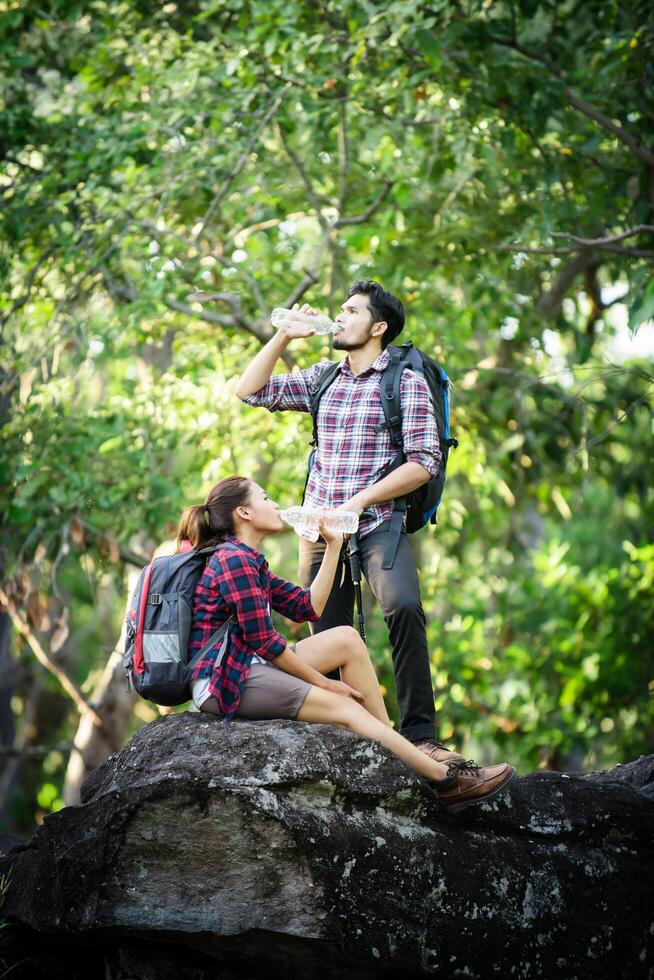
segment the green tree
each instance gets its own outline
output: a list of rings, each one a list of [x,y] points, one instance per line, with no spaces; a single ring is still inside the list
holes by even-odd
[[[0,327],[5,354],[1,368],[3,601],[15,624],[15,756],[0,778],[15,787],[14,826],[23,826],[61,801],[66,767],[70,792],[84,771],[69,743],[93,745],[92,762],[119,745],[129,729],[155,715],[144,703],[132,718],[104,667],[118,639],[129,571],[171,534],[180,510],[220,477],[238,471],[257,477],[283,505],[297,499],[303,480],[309,420],[249,411],[233,399],[234,379],[270,331],[269,310],[304,298],[331,312],[351,279],[372,274],[407,300],[409,336],[444,361],[455,382],[455,422],[462,445],[452,458],[440,529],[417,539],[442,727],[484,757],[503,752],[525,766],[607,765],[649,748],[652,608],[651,372],[646,361],[611,354],[625,321],[644,335],[654,312],[654,157],[648,125],[652,110],[652,31],[642,3],[470,3],[202,2],[186,4],[99,0],[91,4],[6,2],[0,5],[1,99]],[[369,607],[371,648],[392,705],[392,677],[384,625]],[[294,539],[287,534],[271,544],[271,558],[290,578],[295,576]],[[316,339],[291,349],[286,366],[307,365],[326,350]]]

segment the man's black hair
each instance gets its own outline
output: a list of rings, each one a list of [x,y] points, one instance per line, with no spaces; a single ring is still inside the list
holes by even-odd
[[[401,332],[405,324],[405,311],[402,302],[393,294],[384,288],[374,280],[367,279],[354,282],[349,291],[348,298],[355,294],[363,294],[368,296],[370,309],[373,323],[384,321],[389,325],[381,338],[382,350],[395,339]]]

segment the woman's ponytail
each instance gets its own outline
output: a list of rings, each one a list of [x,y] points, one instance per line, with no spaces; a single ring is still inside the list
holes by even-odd
[[[205,509],[204,505],[193,505],[186,509],[182,515],[178,526],[177,535],[177,547],[180,547],[182,541],[188,540],[194,548],[200,546],[206,536],[207,527],[204,516]]]
[[[179,523],[177,533],[177,549],[181,549],[182,542],[188,540],[194,548],[202,548],[223,542],[227,535],[234,532],[234,512],[237,507],[246,503],[249,497],[251,486],[250,481],[242,477],[231,477],[223,480],[214,486],[208,495],[205,503],[191,506],[184,511]]]

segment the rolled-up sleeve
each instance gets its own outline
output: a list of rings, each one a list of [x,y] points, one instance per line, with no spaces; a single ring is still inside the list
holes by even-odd
[[[273,609],[294,622],[317,621],[320,617],[312,607],[310,589],[304,589],[270,573],[271,593],[271,602]]]
[[[401,378],[400,397],[402,408],[402,430],[404,445],[405,461],[418,463],[433,476],[438,472],[441,460],[441,453],[437,429],[428,385],[425,379],[411,371],[404,371]]]
[[[220,580],[220,591],[237,622],[237,627],[246,646],[264,659],[272,660],[283,652],[287,645],[287,639],[274,629],[268,601],[261,584],[259,570],[255,562],[241,552],[234,552],[223,562],[223,574]]]
[[[317,387],[320,376],[330,362],[322,361],[309,368],[288,374],[273,375],[267,383],[258,391],[242,399],[245,404],[255,407],[265,407],[271,412],[289,410],[310,412],[311,394]]]

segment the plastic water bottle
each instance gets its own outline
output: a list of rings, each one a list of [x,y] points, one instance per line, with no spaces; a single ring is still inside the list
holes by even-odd
[[[324,520],[325,526],[332,531],[348,534],[356,533],[359,525],[359,517],[355,512],[341,511],[324,511],[303,506],[294,506],[280,512],[281,518],[295,530],[298,535],[310,541],[316,541],[319,535],[318,524],[320,520]]]
[[[273,326],[277,328],[295,324],[300,324],[312,327],[317,335],[327,335],[334,332],[338,329],[336,325],[330,318],[325,315],[313,315],[302,312],[298,310],[290,310],[283,308],[275,308],[271,315],[271,322]]]

